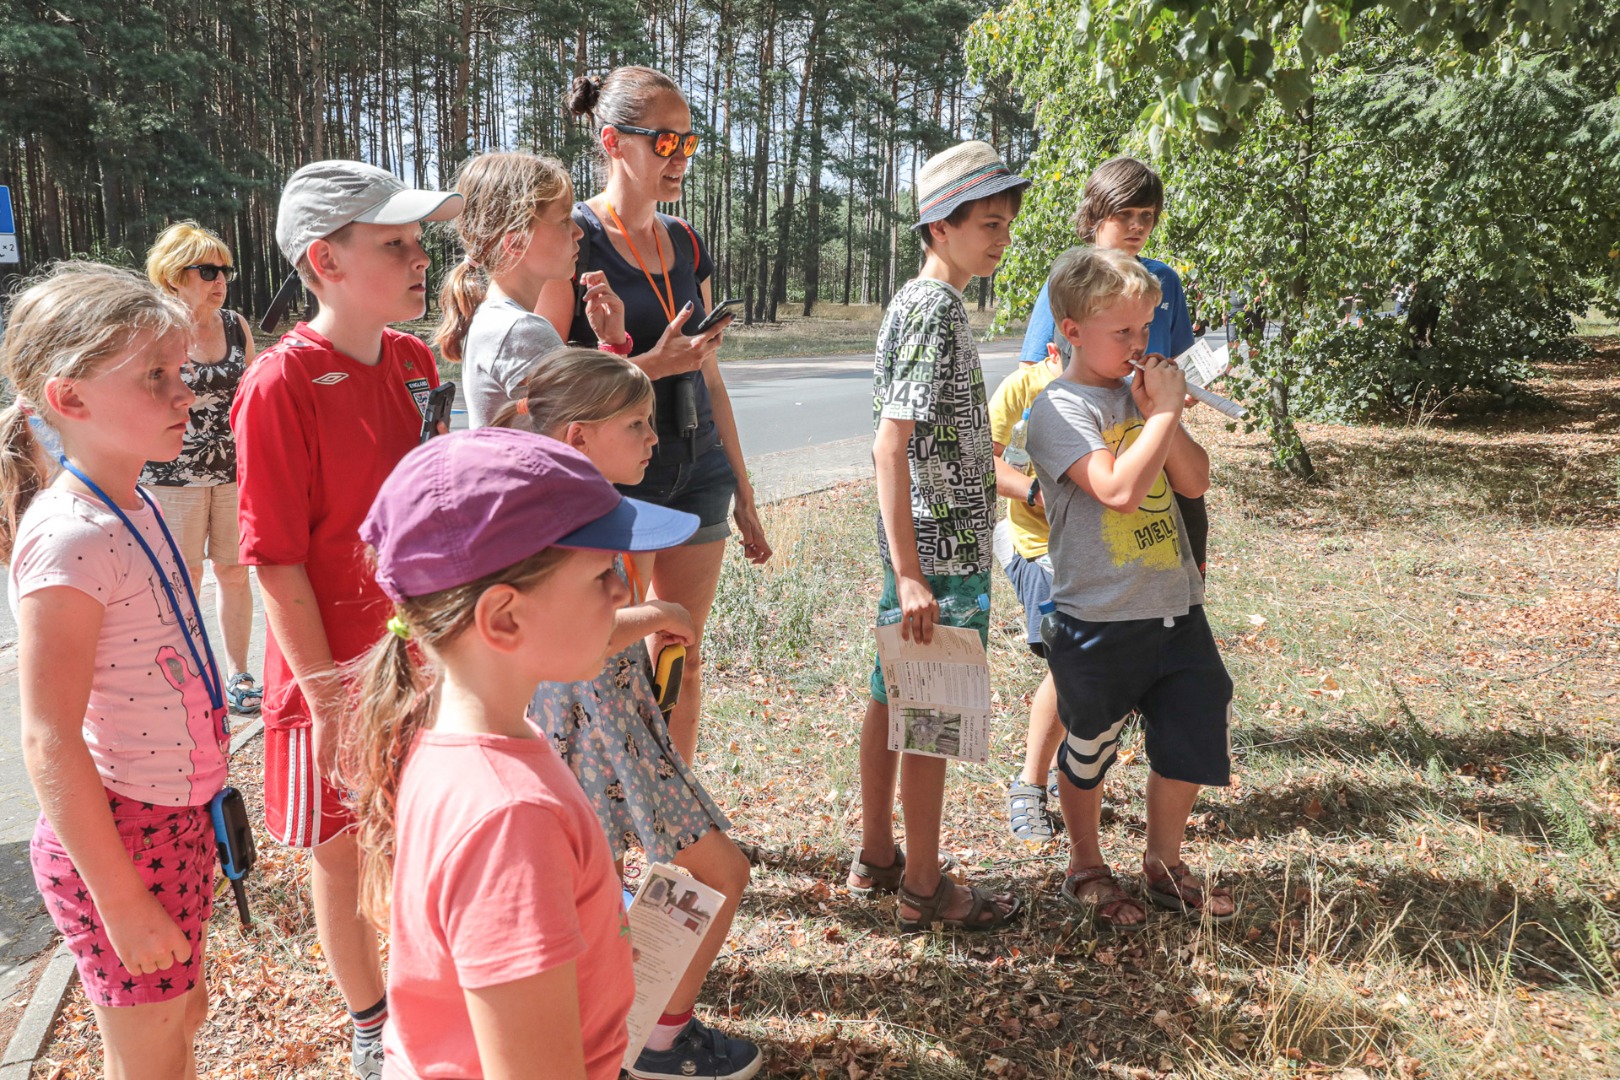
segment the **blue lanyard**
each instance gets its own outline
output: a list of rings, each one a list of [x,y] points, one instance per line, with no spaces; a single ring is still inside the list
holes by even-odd
[[[191,633],[168,574],[142,534],[118,505],[104,493],[102,489],[63,455],[57,457],[63,466],[90,489],[116,516],[134,537],[149,560],[170,604],[194,662],[201,675],[213,709],[222,710],[225,704],[222,683],[189,571],[162,514],[144,488],[137,487],[138,494],[155,516],[183,580],[202,641],[202,649],[208,659],[205,664]]]

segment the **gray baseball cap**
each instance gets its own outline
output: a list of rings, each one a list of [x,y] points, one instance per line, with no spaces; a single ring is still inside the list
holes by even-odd
[[[284,256],[295,265],[315,240],[322,239],[353,222],[394,225],[423,221],[454,220],[463,209],[463,197],[457,193],[409,189],[399,178],[380,168],[352,160],[329,160],[310,163],[295,172],[282,191],[276,222],[276,240]]]

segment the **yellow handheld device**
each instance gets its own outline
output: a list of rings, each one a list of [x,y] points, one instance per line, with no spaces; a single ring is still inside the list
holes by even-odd
[[[667,717],[678,702],[686,652],[685,647],[679,644],[671,644],[660,650],[654,665],[653,689],[661,712]]]

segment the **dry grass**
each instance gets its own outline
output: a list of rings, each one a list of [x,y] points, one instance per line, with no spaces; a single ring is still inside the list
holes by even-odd
[[[1306,428],[1323,480],[1305,488],[1266,467],[1267,447],[1199,415],[1194,422],[1215,457],[1210,615],[1234,678],[1238,783],[1199,802],[1190,858],[1233,888],[1244,908],[1236,924],[1217,929],[1159,914],[1133,939],[1099,936],[1056,903],[1063,853],[1020,848],[1007,839],[1002,781],[1020,759],[1026,706],[1041,669],[1023,647],[1018,613],[998,575],[991,654],[998,713],[990,766],[952,768],[945,837],[971,881],[1018,890],[1030,904],[1026,922],[1001,936],[896,934],[891,904],[863,903],[840,886],[857,822],[856,745],[877,580],[872,497],[857,485],[770,508],[777,557],[764,573],[728,560],[710,637],[714,660],[700,769],[742,833],[778,853],[756,876],[730,944],[703,997],[708,1016],[766,1045],[769,1075],[804,1077],[1275,1077],[1590,1078],[1620,1075],[1620,775],[1620,668],[1616,451],[1620,449],[1620,345],[1607,341],[1592,360],[1548,371],[1538,412],[1424,427]],[[262,928],[245,940],[221,907],[210,952],[215,1011],[202,1044],[211,1076],[343,1076],[343,1019],[310,933],[300,860],[272,850],[254,897]],[[1110,782],[1115,811],[1104,845],[1121,870],[1141,857],[1144,761],[1134,742]],[[95,1041],[76,997],[37,1076],[91,1076]]]

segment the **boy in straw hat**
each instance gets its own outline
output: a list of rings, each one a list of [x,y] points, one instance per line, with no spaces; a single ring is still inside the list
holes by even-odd
[[[900,289],[890,303],[877,340],[874,377],[875,465],[880,511],[879,546],[885,581],[879,610],[900,608],[905,636],[930,642],[941,598],[961,597],[971,602],[989,591],[995,488],[988,413],[982,370],[961,294],[971,278],[995,272],[1029,181],[1013,173],[987,142],[964,142],[931,158],[918,175],[916,197],[925,260],[919,276]],[[970,930],[998,929],[1017,917],[1022,907],[1017,898],[958,885],[942,873],[947,867],[939,849],[945,773],[945,759],[888,750],[888,706],[881,670],[874,666],[861,743],[862,841],[846,881],[853,892],[898,891],[901,930],[922,930],[938,922]],[[904,852],[895,843],[893,812],[897,774],[901,774],[907,833]],[[967,623],[988,638],[987,612]]]

